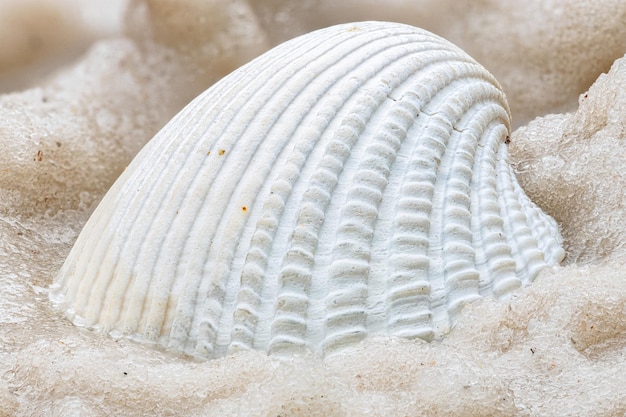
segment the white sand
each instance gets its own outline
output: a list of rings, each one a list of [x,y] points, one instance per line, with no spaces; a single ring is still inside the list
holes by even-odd
[[[285,0],[242,1],[134,0],[124,23],[107,2],[87,0],[10,0],[0,4],[0,23],[15,15],[31,15],[35,24],[1,25],[0,87],[13,93],[0,96],[0,412],[0,416],[111,416],[175,415],[194,416],[388,416],[443,415],[613,416],[626,414],[626,247],[626,57],[620,60],[590,88],[592,82],[626,51],[626,3],[617,0],[529,1],[514,6],[507,0],[476,1],[468,8],[455,1],[347,1],[339,8],[330,0],[292,2]],[[329,358],[301,357],[281,362],[255,351],[201,363],[73,327],[49,302],[47,289],[90,212],[138,149],[184,104],[217,79],[275,43],[307,30],[337,22],[375,18],[408,22],[439,33],[462,46],[496,75],[509,96],[518,126],[537,116],[579,107],[576,112],[539,117],[512,135],[511,154],[522,184],[532,199],[560,222],[568,253],[566,266],[546,272],[508,303],[485,299],[469,306],[449,336],[440,343],[372,338],[355,348]],[[45,47],[37,52],[22,45],[34,33]]]

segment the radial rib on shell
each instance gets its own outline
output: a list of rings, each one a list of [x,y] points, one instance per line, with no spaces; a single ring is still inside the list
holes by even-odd
[[[230,74],[191,102],[141,151],[104,198],[79,237],[56,280],[52,293],[75,323],[133,337],[196,356],[214,358],[241,347],[286,353],[307,347],[320,355],[363,339],[367,334],[383,334],[430,340],[446,334],[463,305],[482,296],[506,297],[521,285],[533,280],[544,266],[558,264],[564,256],[556,223],[526,197],[507,162],[510,116],[503,92],[492,76],[459,48],[430,33],[407,25],[367,21],[326,28],[286,42]]]

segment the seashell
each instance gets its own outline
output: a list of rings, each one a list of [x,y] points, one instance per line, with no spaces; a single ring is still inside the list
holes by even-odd
[[[215,358],[242,347],[277,353],[293,352],[305,348],[324,355],[374,334],[433,340],[446,334],[464,305],[482,296],[507,297],[520,286],[533,280],[544,266],[557,264],[565,257],[556,223],[525,196],[507,162],[510,116],[505,97],[494,77],[461,50],[443,39],[421,29],[395,23],[365,22],[328,27],[285,42],[230,74],[191,102],[145,146],[103,199],[81,233],[53,285],[52,297],[75,323],[118,335],[124,335],[199,357]]]

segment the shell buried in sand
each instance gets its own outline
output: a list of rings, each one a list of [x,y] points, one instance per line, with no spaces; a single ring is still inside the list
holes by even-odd
[[[242,347],[283,354],[305,348],[324,355],[374,333],[430,340],[446,334],[463,305],[482,296],[504,297],[535,278],[543,267],[558,264],[564,257],[557,225],[525,196],[506,160],[510,118],[504,95],[496,81],[487,71],[454,45],[424,30],[395,23],[367,22],[329,27],[286,42],[231,73],[188,105],[146,145],[110,190],[87,223],[54,283],[52,295],[75,323],[155,344],[198,357],[215,358]]]

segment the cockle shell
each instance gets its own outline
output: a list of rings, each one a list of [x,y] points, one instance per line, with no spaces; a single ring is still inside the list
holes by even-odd
[[[52,294],[76,323],[149,342],[199,357],[216,358],[240,347],[289,353],[305,347],[321,355],[362,339],[369,334],[383,334],[430,340],[446,334],[462,306],[486,294],[504,298],[535,277],[544,266],[558,264],[564,256],[556,223],[525,196],[506,160],[510,118],[504,94],[488,72],[457,47],[427,31],[395,23],[366,22],[329,27],[286,42],[230,74],[194,100],[145,146],[103,199],[81,233],[54,284]]]

